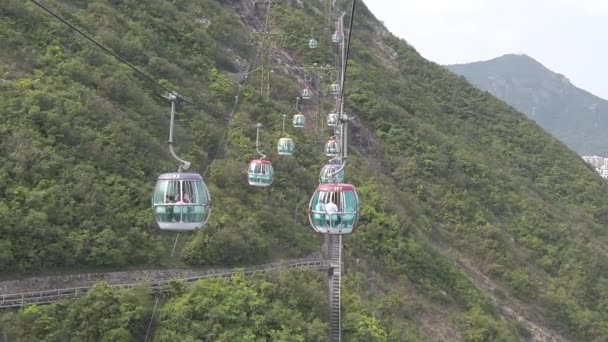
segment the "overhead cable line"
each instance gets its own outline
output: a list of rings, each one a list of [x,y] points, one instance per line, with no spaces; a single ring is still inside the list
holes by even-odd
[[[204,179],[208,171],[213,165],[219,156],[220,154],[220,150],[228,132],[230,127],[230,120],[227,125],[226,129],[223,134],[218,145],[214,156],[211,162],[207,167],[204,172],[202,176]],[[233,107],[231,113],[233,115],[238,105],[240,93],[241,93],[241,87],[239,84],[239,90],[235,98],[234,106]]]
[[[348,33],[348,37],[345,56],[344,60],[343,71],[342,71],[344,76],[343,79],[341,86],[341,92],[342,92],[341,96],[343,103],[344,101],[345,93],[346,75],[348,64],[349,54],[350,52],[351,38],[353,27],[354,17],[356,5],[356,0],[353,0],[350,19],[350,23]]]
[[[94,39],[64,19],[47,7],[36,0],[29,0],[37,6],[88,40],[102,50],[130,68],[144,78],[168,93],[174,93],[174,91],[166,87],[138,68]],[[232,114],[226,114],[207,106],[189,100],[180,95],[177,95],[179,99],[186,103],[206,112],[212,116],[228,121],[232,121]],[[263,128],[273,126],[274,122],[269,124],[262,125]]]

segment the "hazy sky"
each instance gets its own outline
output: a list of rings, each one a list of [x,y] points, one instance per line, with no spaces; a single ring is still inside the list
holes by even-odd
[[[563,74],[575,85],[608,100],[608,0],[364,0],[369,9],[383,22],[391,32],[407,41],[425,58],[441,64],[457,64],[490,59],[508,53],[524,53],[537,60],[553,71]]]

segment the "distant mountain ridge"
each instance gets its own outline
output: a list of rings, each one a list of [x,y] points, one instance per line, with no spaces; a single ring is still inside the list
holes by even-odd
[[[581,155],[591,155],[596,154],[608,156],[608,135],[604,135],[608,128],[608,101],[575,86],[563,75],[553,72],[531,57],[521,54],[508,54],[491,60],[462,64],[448,65],[447,68],[453,72],[463,76],[477,87],[488,92],[509,104],[535,121],[543,128]]]

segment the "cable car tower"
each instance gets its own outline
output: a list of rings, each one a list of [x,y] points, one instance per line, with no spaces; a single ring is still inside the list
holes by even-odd
[[[268,5],[265,22],[264,31],[258,32],[252,32],[251,37],[251,44],[256,44],[258,47],[258,51],[260,66],[248,73],[249,75],[258,71],[260,72],[260,95],[267,100],[270,96],[270,84],[272,69],[272,54],[274,49],[283,45],[285,38],[283,33],[276,31],[270,30],[270,19],[272,8],[272,0],[268,0]]]

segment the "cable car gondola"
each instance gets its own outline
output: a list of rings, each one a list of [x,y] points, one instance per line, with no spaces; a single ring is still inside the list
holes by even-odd
[[[267,160],[263,159],[252,160],[249,164],[248,173],[248,183],[253,186],[260,187],[267,187],[271,185],[274,179],[274,171],[271,162]]]
[[[338,113],[329,113],[327,117],[327,125],[330,127],[335,127],[338,125],[338,121],[339,115]]]
[[[301,112],[299,108],[299,101],[300,97],[297,97],[296,100],[295,109],[297,113],[293,117],[293,127],[298,128],[304,128],[305,126],[305,121],[306,121],[305,117]]]
[[[335,82],[330,85],[330,94],[336,96],[340,95],[340,87],[339,83]]]
[[[318,41],[314,38],[310,38],[309,43],[309,48],[312,49],[316,49],[318,46]]]
[[[186,173],[179,172],[175,173],[168,173],[162,174],[158,177],[153,197],[153,210],[155,217],[160,229],[166,230],[183,231],[195,230],[204,226],[209,218],[211,209],[209,192],[200,174],[196,173]]]
[[[283,114],[283,120],[282,133],[287,136],[285,137],[280,138],[277,144],[277,150],[279,155],[292,155],[295,151],[295,143],[293,139],[289,138],[286,132],[285,133],[285,128],[286,114]]]
[[[298,113],[293,116],[293,127],[300,128],[304,128],[305,126],[305,117],[302,113]]]
[[[292,155],[295,151],[295,144],[293,140],[293,139],[286,137],[288,138],[280,138],[277,145],[278,154],[281,155]]]
[[[274,179],[274,171],[272,165],[270,161],[266,160],[266,156],[259,149],[259,131],[262,126],[259,122],[256,126],[256,152],[260,155],[260,159],[255,159],[250,162],[247,172],[248,183],[253,186],[260,187],[267,187],[271,185]]]
[[[337,44],[341,42],[342,40],[342,39],[339,33],[336,31],[332,36],[332,42]]]
[[[331,138],[333,139],[328,140],[325,146],[325,155],[329,157],[334,157],[338,155],[340,151],[339,150],[339,146],[338,142],[335,138]]]
[[[209,218],[211,209],[211,201],[209,192],[200,174],[196,173],[189,173],[181,172],[187,170],[190,166],[190,162],[184,160],[178,157],[175,152],[173,146],[173,133],[175,110],[175,103],[178,97],[177,93],[172,93],[167,97],[171,102],[171,110],[169,140],[168,139],[170,153],[179,163],[178,172],[161,174],[157,179],[156,185],[152,198],[152,208],[155,219],[160,229],[164,230],[183,231],[189,231],[201,228],[205,225]]]
[[[339,183],[337,184],[320,184],[317,188],[310,201],[308,210],[309,220],[314,230],[320,233],[332,234],[348,234],[352,233],[356,230],[360,212],[359,207],[359,200],[354,186],[350,184]]]
[[[304,100],[308,100],[312,98],[313,94],[312,90],[309,88],[307,87],[302,90],[302,96],[301,96]]]
[[[315,27],[311,28],[311,33],[310,37],[311,37],[309,40],[308,45],[310,49],[316,49],[318,46],[318,42],[314,37],[314,28]]]
[[[343,167],[342,169],[342,165],[333,163],[330,162],[322,167],[319,177],[319,184],[334,183],[340,183],[344,182],[345,176],[345,172]]]

